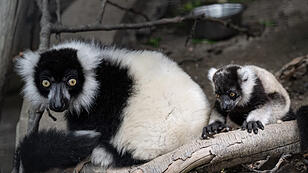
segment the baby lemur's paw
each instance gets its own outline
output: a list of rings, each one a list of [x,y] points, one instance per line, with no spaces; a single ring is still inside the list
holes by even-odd
[[[204,139],[205,139],[215,134],[219,133],[224,130],[226,131],[230,131],[228,130],[232,129],[225,124],[219,121],[215,121],[215,122],[210,124],[203,128],[202,137]]]
[[[247,128],[248,133],[251,133],[252,131],[256,134],[258,133],[258,129],[264,130],[264,125],[259,121],[248,121],[250,122],[244,121],[243,125],[241,127],[242,130],[246,130]]]

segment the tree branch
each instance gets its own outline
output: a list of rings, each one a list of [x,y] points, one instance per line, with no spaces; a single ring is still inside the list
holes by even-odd
[[[98,23],[77,26],[55,25],[52,26],[51,31],[53,33],[58,33],[62,32],[71,33],[79,32],[94,31],[101,31],[120,30],[137,29],[151,27],[160,25],[173,24],[182,22],[188,20],[200,19],[205,20],[216,22],[226,26],[227,27],[237,30],[239,32],[247,34],[249,33],[248,29],[244,28],[242,28],[227,21],[226,21],[219,19],[204,17],[204,15],[202,15],[196,16],[189,15],[185,16],[179,16],[171,18],[165,18],[157,20],[139,23],[131,23],[114,25],[110,25],[96,24]]]
[[[146,21],[150,21],[149,17],[141,12],[137,11],[132,8],[127,8],[120,6],[120,5],[110,1],[108,1],[108,5],[109,4],[121,10],[122,10],[132,13],[136,15],[142,16]]]
[[[61,16],[61,4],[60,0],[56,0],[56,11],[57,19],[57,23],[61,24],[62,23]]]
[[[275,75],[280,81],[286,81],[290,79],[292,77],[294,77],[294,74],[299,71],[304,71],[304,73],[307,73],[308,69],[308,55],[304,56],[298,57],[294,59],[282,67]],[[304,75],[303,73],[302,75]]]
[[[151,27],[159,25],[163,25],[167,24],[178,23],[187,20],[188,20],[196,18],[191,16],[186,16],[182,17],[176,16],[178,17],[170,18],[166,18],[158,20],[147,22],[130,24],[130,23],[125,24],[111,25],[95,24],[91,24],[76,26],[75,26],[56,25],[52,27],[52,31],[53,33],[66,32],[77,32],[96,31],[106,31],[115,30],[134,29],[138,29],[142,28]]]
[[[298,131],[297,126],[295,121],[290,121],[288,122],[284,122],[280,124],[273,124],[266,126],[264,131],[261,131],[256,135],[252,133],[250,134],[245,131],[237,130],[219,134],[214,136],[214,138],[207,140],[196,140],[173,151],[142,165],[131,168],[125,168],[120,170],[112,169],[106,171],[111,173],[118,172],[146,173],[144,172],[161,173],[170,173],[187,172],[197,167],[202,166],[202,171],[209,172],[219,171],[219,170],[241,164],[250,163],[260,160],[265,159],[270,156],[271,158],[278,157],[286,153],[296,154],[300,152]],[[95,170],[104,171],[92,166],[87,166],[83,169],[87,171],[95,169]]]
[[[98,15],[96,20],[98,24],[101,24],[103,19],[104,11],[105,11],[106,3],[109,1],[107,0],[101,0],[101,7],[98,13]]]

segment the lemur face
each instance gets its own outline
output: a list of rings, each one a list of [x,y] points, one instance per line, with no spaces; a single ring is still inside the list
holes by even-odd
[[[240,81],[237,70],[241,67],[235,66],[229,66],[231,67],[224,68],[217,70],[216,70],[211,79],[214,89],[216,97],[216,99],[219,103],[222,110],[228,112],[232,111],[242,98],[242,94],[241,87],[239,81]]]
[[[75,98],[82,92],[82,88],[85,80],[84,75],[82,71],[81,65],[77,58],[77,51],[73,49],[67,49],[51,50],[40,54],[40,58],[35,68],[34,75],[34,81],[37,88],[39,92],[42,96],[48,100],[48,107],[52,110],[57,112],[61,112],[68,109],[71,100]]]

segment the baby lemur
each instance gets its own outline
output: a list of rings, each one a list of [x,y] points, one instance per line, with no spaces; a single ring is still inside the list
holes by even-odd
[[[223,129],[230,129],[226,124],[227,118],[238,125],[244,130],[247,130],[250,134],[252,131],[256,134],[258,133],[258,129],[264,129],[264,125],[273,123],[291,113],[290,108],[290,99],[287,92],[274,76],[274,75],[262,68],[251,65],[242,66],[238,65],[228,65],[218,69],[212,68],[209,70],[208,77],[214,89],[216,96],[215,104],[210,117],[209,125],[203,128],[202,138],[206,138],[210,135],[218,133]]]

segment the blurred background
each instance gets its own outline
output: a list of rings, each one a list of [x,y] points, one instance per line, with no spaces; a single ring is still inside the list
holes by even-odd
[[[82,38],[97,39],[106,44],[114,44],[133,49],[145,49],[161,51],[179,64],[203,89],[211,102],[214,98],[207,77],[207,72],[210,67],[219,67],[227,64],[234,63],[243,65],[248,64],[254,64],[265,68],[274,73],[278,71],[286,64],[296,57],[308,55],[308,0],[302,0],[164,0],[108,0],[102,23],[107,24],[134,23],[178,16],[193,15],[197,13],[196,8],[223,21],[236,24],[240,29],[232,30],[219,26],[214,22],[208,22],[201,20],[189,21],[175,24],[171,24],[136,30],[102,31],[75,33],[64,33],[60,35],[52,35],[51,40],[52,44],[71,38]],[[15,56],[27,49],[37,50],[39,43],[40,19],[41,14],[34,0],[23,1],[13,0],[1,0],[0,5],[0,102],[1,107],[0,122],[0,173],[11,172],[12,162],[16,139],[16,126],[18,121],[26,121],[19,115],[24,115],[21,111],[23,103],[21,92],[22,83],[13,70],[13,61]],[[100,0],[60,0],[61,5],[62,23],[72,26],[84,24],[95,23],[100,6]],[[300,81],[294,79],[285,85],[292,98],[292,105],[295,109],[308,101],[308,81],[306,72],[301,75]],[[51,21],[56,21],[56,0],[50,0]],[[17,138],[22,135],[18,135],[24,129],[17,129]],[[204,5],[216,4],[216,5],[205,8]],[[232,3],[234,5],[222,6],[226,3]]]

